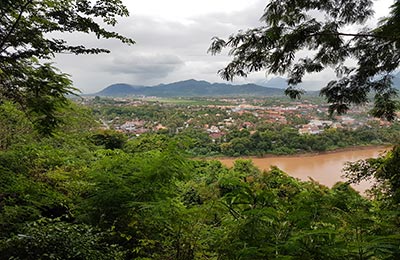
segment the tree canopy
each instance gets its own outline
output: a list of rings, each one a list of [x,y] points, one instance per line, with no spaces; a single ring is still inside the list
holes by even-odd
[[[271,0],[267,5],[261,20],[266,25],[233,34],[226,40],[215,37],[208,51],[215,55],[226,48],[230,49],[229,54],[234,58],[227,66],[219,71],[220,76],[227,80],[233,80],[236,76],[245,77],[250,73],[264,70],[268,73],[288,75],[288,87],[285,93],[294,98],[299,98],[303,91],[295,86],[300,83],[306,73],[320,72],[327,68],[333,68],[338,79],[330,81],[320,92],[330,104],[331,113],[335,112],[342,113],[346,112],[352,104],[362,104],[369,101],[369,92],[374,94],[374,108],[371,112],[376,116],[393,120],[397,106],[394,100],[398,93],[392,86],[392,75],[399,66],[400,62],[400,1],[396,1],[391,7],[391,13],[374,28],[364,27],[353,33],[349,33],[349,28],[361,27],[373,14],[373,0],[342,1],[338,0],[310,1],[297,0]]]
[[[116,25],[118,17],[129,15],[128,11],[121,0],[65,0],[61,1],[47,0],[42,1],[30,0],[2,0],[0,4],[0,102],[7,100],[18,103],[35,124],[37,129],[43,134],[51,134],[52,130],[61,122],[57,114],[58,109],[67,104],[66,95],[77,91],[73,86],[67,75],[59,71],[48,62],[58,53],[83,54],[94,54],[108,52],[108,50],[100,48],[91,48],[80,45],[71,45],[62,37],[67,33],[79,33],[92,34],[99,38],[109,39],[114,38],[128,44],[134,44],[133,40],[107,29],[107,27]]]

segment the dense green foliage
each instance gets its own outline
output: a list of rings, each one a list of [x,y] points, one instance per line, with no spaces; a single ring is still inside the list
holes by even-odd
[[[41,134],[48,135],[61,123],[62,119],[59,115],[59,110],[68,105],[67,95],[77,92],[66,74],[59,71],[50,63],[45,61],[51,59],[58,53],[89,54],[94,53],[109,52],[105,49],[89,48],[81,45],[71,46],[62,38],[63,32],[92,34],[99,38],[109,39],[113,38],[129,44],[134,43],[132,40],[108,30],[106,26],[114,26],[117,22],[116,18],[120,16],[128,16],[128,11],[120,0],[101,0],[97,1],[81,0],[67,0],[61,1],[45,0],[41,1],[27,0],[2,0],[0,4],[0,102],[9,101],[19,104],[20,109],[29,115],[30,120],[34,122],[34,126]]]
[[[226,141],[215,147],[216,151],[224,155],[232,156],[253,155],[278,154],[292,154],[310,152],[319,152],[354,146],[359,146],[375,144],[387,144],[399,139],[399,132],[400,128],[397,124],[390,128],[379,129],[372,129],[367,127],[356,130],[329,129],[318,135],[300,135],[297,130],[289,127],[270,126],[251,134],[246,130],[229,133],[225,138]]]
[[[400,14],[400,2],[395,0],[391,8],[391,13],[375,28],[364,28],[356,32],[349,32],[349,28],[355,27],[359,24],[364,24],[373,14],[373,0],[342,1],[338,0],[313,1],[301,0],[274,0],[268,2],[260,21],[266,24],[260,27],[243,31],[231,36],[226,40],[215,38],[210,48],[210,52],[214,54],[218,53],[225,48],[229,48],[233,59],[226,67],[219,72],[223,79],[232,80],[235,76],[246,77],[250,72],[265,70],[271,74],[287,74],[289,88],[285,93],[294,98],[298,97],[304,92],[294,87],[301,82],[306,73],[320,72],[327,68],[334,68],[337,78],[328,83],[326,87],[321,90],[321,95],[325,96],[330,104],[331,112],[343,113],[347,111],[351,104],[360,104],[368,102],[370,91],[374,96],[375,106],[374,115],[378,117],[385,117],[390,120],[394,119],[397,104],[394,100],[398,93],[392,86],[393,73],[400,67],[400,38],[399,34]]]
[[[92,123],[86,111],[75,108],[76,114],[64,112],[63,117],[75,119],[75,123],[56,132],[54,137],[36,139],[29,130],[33,123],[24,120],[25,114],[14,113],[15,120],[3,121],[8,128],[25,126],[26,131],[17,132],[14,137],[0,153],[0,259],[359,259],[397,259],[400,255],[400,236],[398,208],[398,181],[394,177],[398,175],[398,147],[386,158],[381,159],[377,178],[389,183],[376,188],[375,197],[367,198],[360,195],[345,183],[338,183],[330,189],[312,181],[302,183],[276,168],[264,173],[254,167],[250,160],[238,160],[232,169],[224,167],[219,161],[189,160],[183,151],[187,148],[184,142],[173,142],[162,135],[152,135],[127,142],[122,150],[115,147],[111,150],[98,143],[99,133],[90,130]],[[11,104],[0,105],[1,116],[15,109]],[[113,132],[106,132],[106,136],[113,136]],[[8,140],[7,135],[3,135],[4,140]],[[389,196],[380,196],[383,192]]]

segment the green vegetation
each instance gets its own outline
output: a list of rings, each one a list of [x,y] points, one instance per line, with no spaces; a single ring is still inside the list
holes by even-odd
[[[14,133],[14,139],[2,134],[1,143],[8,144],[0,150],[0,259],[397,259],[400,255],[400,243],[398,185],[398,147],[385,157],[372,161],[367,165],[360,162],[349,173],[355,183],[373,171],[378,181],[371,198],[362,197],[346,183],[338,183],[331,189],[312,181],[302,183],[276,168],[264,173],[254,167],[250,160],[238,160],[230,170],[217,161],[190,160],[184,152],[190,144],[184,138],[172,140],[165,135],[148,135],[126,142],[118,132],[90,130],[93,123],[87,111],[75,106],[75,114],[65,112],[62,116],[72,123],[56,131],[53,137],[36,138],[32,123],[26,120],[24,113],[15,113],[15,107],[8,103],[0,106],[0,116],[4,117],[11,112],[15,119],[1,122],[10,129],[16,128],[25,130]]]
[[[49,0],[38,1],[30,0],[2,0],[0,4],[0,102],[11,101],[19,105],[19,109],[25,112],[34,123],[35,129],[43,135],[51,135],[53,130],[64,120],[59,115],[60,109],[65,108],[69,104],[66,96],[77,92],[68,76],[55,68],[49,60],[59,53],[86,54],[96,54],[110,51],[99,48],[90,48],[80,45],[71,45],[61,37],[62,33],[79,33],[94,34],[97,38],[116,39],[128,44],[133,44],[134,41],[108,29],[117,23],[116,17],[128,16],[128,11],[120,0],[100,0],[96,1],[84,0],[65,0],[61,1]]]
[[[382,128],[372,129],[368,127],[361,128],[357,130],[327,129],[323,133],[316,135],[299,135],[296,129],[282,126],[268,126],[252,134],[247,131],[229,133],[226,137],[226,142],[221,143],[219,147],[220,151],[223,155],[233,156],[252,155],[278,154],[280,155],[313,152],[318,152],[334,150],[340,148],[360,146],[388,144],[400,138],[399,132],[400,128],[400,124],[396,124],[389,128]]]
[[[198,126],[227,119],[229,112],[213,107],[195,106],[194,111],[181,106],[169,110],[157,103],[131,109],[123,106],[108,107],[100,98],[95,98],[95,105],[90,109],[73,104],[65,96],[73,91],[68,77],[49,65],[39,62],[63,51],[77,53],[98,53],[106,50],[67,45],[63,40],[46,39],[44,35],[53,32],[90,32],[101,38],[115,38],[127,43],[133,41],[101,27],[95,20],[113,26],[116,22],[115,17],[128,15],[120,0],[11,1],[0,1],[0,259],[14,260],[59,259],[255,259],[352,259],[357,260],[400,259],[400,213],[399,177],[400,145],[385,156],[348,165],[347,174],[350,182],[356,183],[369,178],[376,179],[376,184],[369,197],[360,196],[348,183],[337,183],[331,189],[312,181],[302,182],[275,168],[263,173],[248,160],[237,160],[233,168],[226,168],[220,162],[189,159],[191,154],[208,154],[225,150],[234,154],[271,151],[288,154],[295,150],[329,149],[333,146],[370,140],[398,140],[398,124],[389,129],[361,128],[357,133],[331,129],[318,136],[300,136],[291,128],[273,124],[256,126],[253,134],[246,128],[257,122],[257,116],[252,113],[226,120],[229,124],[236,120],[241,124],[248,123],[244,129],[231,129],[224,140],[210,142],[210,136],[200,128],[180,126],[190,119]],[[127,140],[127,136],[110,129],[100,129],[99,115],[104,117],[102,123],[105,128],[119,120],[141,118],[139,124],[165,124],[167,128]],[[302,9],[319,8],[330,11],[332,1],[294,1],[303,5],[292,5],[278,16],[264,17],[271,23],[280,23],[284,13],[303,21]],[[369,1],[355,1],[360,10],[348,7],[348,0],[344,5],[346,13],[337,15],[345,24],[364,19],[359,15],[352,18],[353,11],[361,11],[361,16],[368,15]],[[388,36],[399,28],[395,19],[399,9],[396,3],[393,13],[378,30],[372,32],[373,44],[379,37]],[[376,100],[388,105],[385,84]],[[325,49],[328,42],[320,34],[316,36]],[[384,50],[398,50],[398,38],[394,38],[393,46]],[[389,116],[393,109],[390,105],[381,115]],[[388,68],[373,64],[379,71],[388,72]],[[302,124],[302,119],[291,116],[290,120]],[[362,50],[376,50],[367,44]],[[271,1],[275,3],[288,3],[293,1]],[[278,11],[289,6],[276,6]],[[351,88],[349,94],[358,94]],[[366,76],[376,75],[367,71]]]

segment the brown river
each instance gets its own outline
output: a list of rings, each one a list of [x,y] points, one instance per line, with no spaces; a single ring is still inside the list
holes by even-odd
[[[346,162],[351,161],[355,161],[368,158],[377,157],[381,154],[390,149],[390,147],[369,147],[352,150],[345,150],[320,154],[289,156],[277,156],[260,158],[254,157],[251,158],[254,164],[255,165],[262,170],[269,170],[271,166],[277,166],[291,176],[304,180],[309,180],[310,178],[324,185],[331,187],[338,181],[346,181],[341,177],[343,173],[342,170]],[[358,191],[363,192],[373,184],[367,182],[363,182],[353,187]],[[223,164],[232,168],[234,161],[238,158],[224,158],[219,159]]]

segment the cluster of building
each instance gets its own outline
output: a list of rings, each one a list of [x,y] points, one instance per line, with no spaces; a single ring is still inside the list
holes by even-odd
[[[146,121],[136,119],[138,120],[131,120],[127,121],[120,125],[116,126],[115,125],[115,130],[126,133],[134,134],[138,136],[145,133],[152,131],[159,131],[164,129],[168,129],[166,127],[159,123],[157,123],[153,126],[152,127],[148,127],[148,125]]]
[[[258,126],[265,123],[270,124],[282,124],[284,125],[291,124],[298,129],[299,134],[319,134],[328,129],[350,129],[354,130],[358,128],[369,124],[373,121],[382,126],[391,124],[384,120],[375,119],[366,115],[365,110],[360,108],[353,110],[352,115],[338,116],[330,120],[322,120],[318,116],[326,117],[328,110],[327,105],[319,105],[308,102],[293,102],[288,105],[265,106],[245,104],[243,100],[235,100],[235,102],[240,102],[239,104],[225,105],[208,105],[207,108],[217,109],[223,111],[230,118],[224,118],[219,114],[212,115],[219,118],[220,121],[209,122],[203,125],[199,125],[195,118],[191,118],[172,130],[177,133],[190,126],[197,128],[203,128],[213,140],[219,139],[229,133],[230,129],[247,129],[252,132]],[[167,127],[157,122],[149,122],[139,119],[129,120],[119,125],[115,126],[116,130],[127,133],[139,135],[151,131],[165,130]],[[257,119],[252,122],[240,120],[241,117],[245,118],[246,114],[250,114]],[[293,125],[293,118],[301,119],[306,124]],[[206,120],[210,116],[207,114],[198,115],[198,117]],[[131,106],[143,105],[142,101],[134,101],[140,103],[130,103]],[[199,111],[200,107],[187,107],[192,111]],[[364,117],[356,116],[357,120],[352,116],[364,114]]]

